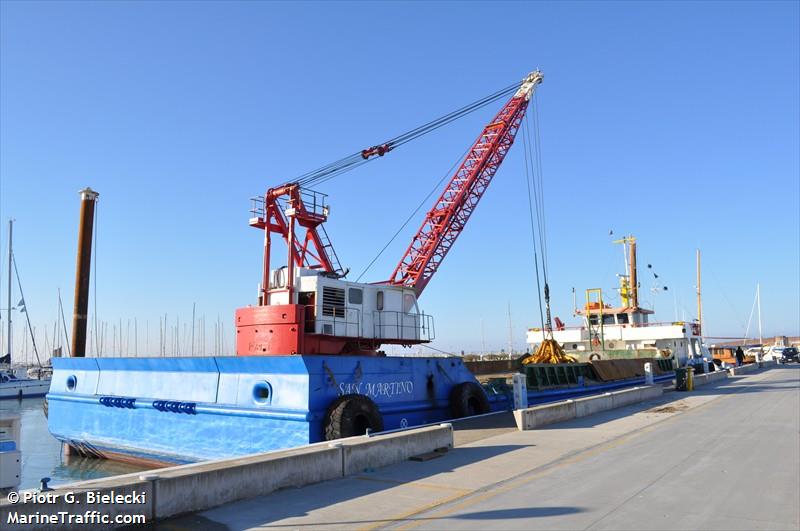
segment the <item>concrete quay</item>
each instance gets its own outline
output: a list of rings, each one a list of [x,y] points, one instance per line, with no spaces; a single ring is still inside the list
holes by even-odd
[[[800,529],[800,427],[800,364],[765,369],[751,368],[747,376],[720,377],[692,392],[665,391],[660,397],[533,430],[517,431],[511,413],[454,423],[456,447],[439,458],[423,462],[404,461],[372,472],[364,472],[296,489],[284,490],[158,523],[160,529],[366,529],[386,528],[472,529]]]
[[[435,491],[421,498],[438,504],[447,503],[438,497],[450,494],[456,500],[519,478],[520,468],[508,459],[515,455],[528,471],[528,461],[546,469],[564,458],[652,428],[667,418],[741,391],[743,374],[757,373],[753,378],[762,378],[765,370],[753,365],[695,376],[695,387],[707,386],[704,392],[676,393],[671,384],[642,386],[513,411],[463,419],[444,424],[354,438],[239,458],[206,462],[65,485],[47,493],[48,503],[11,504],[4,500],[0,505],[0,518],[6,525],[10,514],[75,512],[76,508],[99,511],[109,516],[143,515],[147,522],[159,522],[157,527],[218,526],[236,528],[287,526],[330,527],[327,513],[340,505],[349,506],[364,498],[374,501],[359,510],[384,511],[414,500],[419,489]],[[310,521],[279,513],[270,520],[240,524],[237,507],[257,498],[267,506],[295,491],[308,503],[307,490],[334,488],[331,505],[304,509]],[[138,495],[138,504],[98,504],[98,495]],[[379,515],[369,527],[392,526],[408,519],[398,517],[396,512]],[[33,525],[11,525],[7,528],[48,529],[53,527],[36,521]],[[360,522],[343,521],[331,528],[363,527]],[[415,474],[391,477],[397,467]],[[399,492],[399,498],[383,500],[386,491]],[[453,448],[457,449],[450,455],[432,451]],[[450,468],[444,476],[439,468],[450,461]],[[339,495],[349,492],[354,495],[352,500]],[[408,462],[412,456],[424,463]],[[298,502],[284,499],[289,506]]]
[[[5,529],[54,529],[66,524],[83,524],[87,522],[64,522],[60,515],[80,517],[88,512],[100,512],[109,519],[109,523],[88,522],[92,528],[115,528],[115,517],[143,517],[147,523],[177,515],[204,510],[228,503],[267,494],[281,489],[294,488],[342,477],[404,461],[412,457],[440,450],[449,450],[453,445],[453,427],[446,423],[409,430],[355,437],[279,451],[185,465],[68,484],[33,497],[31,491],[20,493],[21,502],[6,498],[0,501],[0,521]],[[104,503],[103,498],[114,500],[118,496],[129,496],[129,503]],[[41,513],[57,520],[42,520]],[[79,525],[66,525],[71,528]]]

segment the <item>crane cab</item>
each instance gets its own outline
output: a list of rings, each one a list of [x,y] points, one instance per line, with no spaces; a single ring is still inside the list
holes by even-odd
[[[237,335],[237,354],[245,355],[330,354],[376,354],[381,344],[398,344],[407,346],[431,341],[434,337],[433,317],[419,310],[415,290],[402,286],[350,282],[319,270],[308,268],[295,268],[293,282],[288,282],[289,268],[284,267],[270,271],[267,299],[263,305],[238,309],[236,313]]]

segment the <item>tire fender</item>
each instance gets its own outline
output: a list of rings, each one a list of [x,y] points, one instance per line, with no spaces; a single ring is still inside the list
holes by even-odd
[[[475,415],[488,413],[490,409],[489,401],[482,387],[473,382],[464,382],[454,386],[450,393],[449,402],[452,418],[461,418]]]
[[[327,410],[323,423],[323,440],[332,440],[366,434],[367,428],[372,432],[383,431],[384,427],[382,417],[376,405],[369,397],[358,394],[347,394],[339,397],[331,403]]]

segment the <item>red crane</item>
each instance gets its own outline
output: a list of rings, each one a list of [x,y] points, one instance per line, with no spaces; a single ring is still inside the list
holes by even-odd
[[[481,133],[464,160],[433,207],[427,214],[421,226],[388,281],[391,285],[402,285],[413,287],[420,295],[463,229],[512,145],[526,111],[530,97],[536,85],[543,81],[543,74],[537,70],[525,78],[519,89]]]
[[[263,271],[257,306],[237,309],[237,354],[242,355],[332,354],[375,354],[382,344],[413,345],[433,340],[433,322],[430,316],[419,312],[416,301],[463,229],[513,143],[535,88],[543,79],[542,73],[536,70],[522,80],[511,98],[484,129],[423,222],[389,280],[374,285],[341,280],[346,275],[323,228],[329,212],[325,195],[306,189],[305,184],[329,178],[347,169],[384,155],[398,146],[497,98],[504,90],[385,143],[359,152],[301,177],[296,181],[268,190],[264,197],[255,200],[249,225],[265,230]],[[280,234],[288,249],[287,267],[270,270],[272,233]]]

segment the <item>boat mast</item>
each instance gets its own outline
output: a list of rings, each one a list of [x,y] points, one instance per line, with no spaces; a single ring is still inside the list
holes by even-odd
[[[702,310],[701,287],[701,254],[699,248],[696,251],[696,288],[698,320],[698,334],[702,336],[702,331],[703,321]]]
[[[630,235],[629,240],[629,250],[630,254],[629,263],[630,268],[629,275],[629,287],[631,295],[632,306],[635,310],[639,308],[638,299],[638,284],[637,271],[636,248],[636,241],[634,237]]]
[[[625,261],[625,274],[621,279],[620,291],[621,301],[624,307],[632,309],[638,309],[638,283],[636,257],[636,240],[634,236],[628,235],[619,240],[615,240],[614,243],[622,244]]]
[[[762,328],[761,312],[760,295],[760,283],[757,283],[757,291],[756,296],[758,312],[759,336],[759,343],[763,345]]]
[[[12,327],[11,306],[12,294],[11,296],[12,284],[12,262],[13,256],[12,252],[13,224],[13,219],[9,218],[9,225],[8,256],[8,282],[7,305],[7,320],[8,324],[7,347],[7,353],[9,357],[9,365],[11,364],[11,360],[10,360],[12,348]]]

